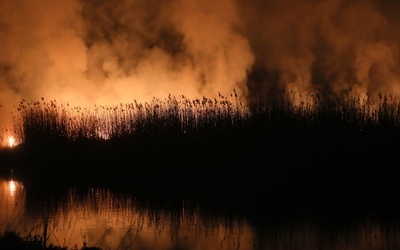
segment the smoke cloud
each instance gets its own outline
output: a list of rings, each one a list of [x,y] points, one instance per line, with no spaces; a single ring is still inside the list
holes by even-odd
[[[383,92],[397,92],[397,87],[399,83],[399,43],[398,28],[399,20],[394,18],[400,9],[400,5],[394,1],[353,1],[331,0],[321,1],[309,0],[261,1],[253,0],[251,5],[242,4],[245,11],[243,18],[244,22],[245,37],[250,41],[256,60],[253,66],[253,73],[249,73],[248,86],[253,93],[279,89],[310,92],[317,90],[327,93],[351,89],[357,93],[382,91]],[[262,16],[259,10],[263,10]]]
[[[388,92],[396,95],[400,84],[399,53],[400,38],[398,13],[400,4],[391,0],[322,0],[284,0],[280,1],[258,0],[123,0],[119,1],[103,0],[38,0],[34,1],[18,0],[11,1],[0,0],[0,124],[7,124],[10,113],[20,100],[37,100],[41,98],[79,105],[103,104],[108,105],[136,101],[144,102],[154,97],[163,98],[171,94],[176,96],[183,94],[188,97],[215,96],[219,93],[228,94],[235,90],[243,98],[266,95],[278,90],[293,90],[297,92],[312,92],[317,90],[326,93],[351,89],[356,93]]]

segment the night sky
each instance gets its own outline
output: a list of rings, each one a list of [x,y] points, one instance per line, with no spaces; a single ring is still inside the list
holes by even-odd
[[[106,105],[149,100],[153,97],[165,98],[168,94],[177,95],[183,94],[188,97],[217,96],[218,92],[229,94],[234,88],[242,99],[254,95],[264,95],[271,90],[292,90],[300,93],[340,91],[351,88],[356,93],[388,92],[396,96],[400,82],[400,5],[397,1],[349,0],[283,0],[279,1],[259,0],[102,0],[0,0],[0,124],[7,124],[10,111],[21,99],[36,100],[40,98],[78,105],[102,104]]]

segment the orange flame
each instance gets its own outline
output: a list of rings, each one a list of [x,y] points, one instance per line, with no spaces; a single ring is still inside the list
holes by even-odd
[[[8,145],[10,148],[16,146],[16,141],[14,137],[13,136],[9,136],[8,139]]]

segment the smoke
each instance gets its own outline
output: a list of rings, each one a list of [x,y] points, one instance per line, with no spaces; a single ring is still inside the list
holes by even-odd
[[[247,73],[250,69],[255,59],[247,39],[235,31],[234,27],[239,22],[236,4],[232,1],[165,1],[160,5],[159,1],[135,0],[128,0],[117,3],[110,1],[84,1],[82,17],[85,24],[93,24],[86,26],[84,37],[87,47],[88,62],[86,74],[87,78],[112,95],[116,101],[132,101],[133,97],[143,100],[158,96],[176,95],[183,94],[191,96],[208,95],[215,95],[219,91],[224,92],[231,91],[235,88],[243,92],[247,91],[246,82]],[[106,96],[104,92],[100,97]]]
[[[308,92],[319,91],[325,94],[352,89],[356,94],[383,92],[397,92],[397,87],[399,83],[399,41],[398,28],[399,20],[394,18],[398,13],[400,5],[394,1],[372,1],[356,0],[352,1],[336,0],[327,0],[323,1],[309,0],[262,1],[252,0],[250,4],[243,3],[242,8],[245,10],[243,14],[245,37],[249,39],[256,58],[248,83],[251,92],[264,94],[272,90],[291,90],[299,92]]]
[[[397,15],[400,5],[390,0],[321,0],[284,0],[280,1],[258,0],[123,0],[119,1],[103,0],[38,0],[34,1],[18,0],[11,1],[0,0],[0,123],[7,124],[10,113],[20,100],[37,100],[41,98],[79,105],[90,105],[94,104],[111,105],[134,101],[146,102],[154,97],[163,98],[171,94],[176,96],[183,94],[188,97],[215,96],[219,93],[228,94],[235,90],[243,98],[266,95],[276,90],[293,90],[297,92],[308,92],[319,91],[326,93],[351,89],[356,93],[390,92],[396,95],[400,77],[399,65],[400,21]]]
[[[27,100],[32,99],[36,100],[44,96],[52,99],[73,97],[72,101],[82,97],[94,84],[89,83],[84,76],[87,58],[85,44],[81,36],[84,27],[79,14],[80,5],[76,2],[68,1],[53,1],[49,0],[31,1],[18,0],[14,1],[0,0],[0,103],[2,107],[0,121],[8,122],[9,112],[13,111],[13,105],[17,105],[22,98]]]

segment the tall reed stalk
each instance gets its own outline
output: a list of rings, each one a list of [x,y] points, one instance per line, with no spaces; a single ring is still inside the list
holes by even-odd
[[[183,95],[177,97],[170,95],[163,99],[153,98],[150,102],[140,103],[135,100],[131,103],[121,103],[115,106],[73,107],[69,105],[59,104],[54,99],[48,102],[43,99],[29,102],[22,100],[13,115],[14,128],[19,138],[25,142],[31,142],[47,140],[57,140],[74,141],[82,139],[102,139],[125,138],[135,135],[156,134],[177,135],[205,133],[227,133],[241,131],[264,131],[269,129],[290,130],[297,129],[324,130],[328,131],[337,130],[369,131],[373,130],[396,131],[400,128],[400,103],[398,99],[380,94],[376,96],[355,97],[348,93],[344,94],[332,93],[322,96],[318,93],[303,95],[294,92],[272,95],[267,98],[250,100],[246,102],[239,101],[235,90],[229,98],[219,94],[218,98],[189,99]]]

